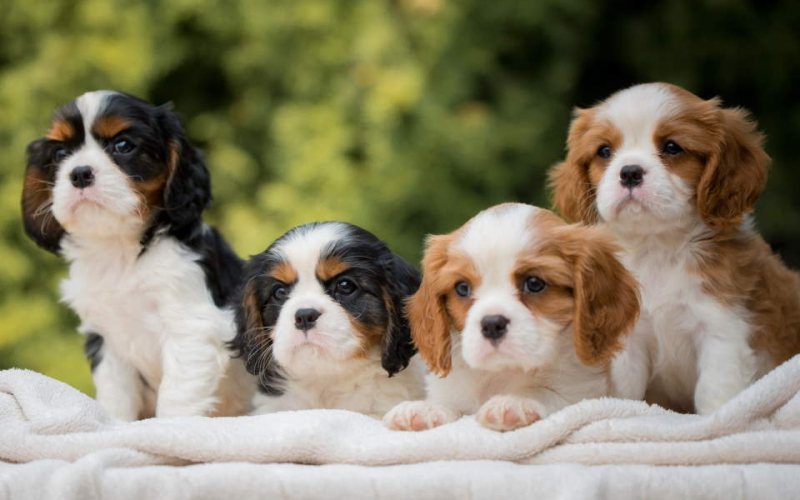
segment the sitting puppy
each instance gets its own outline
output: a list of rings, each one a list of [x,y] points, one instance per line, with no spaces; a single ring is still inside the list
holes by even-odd
[[[624,249],[623,261],[642,284],[642,316],[623,353],[615,359],[612,371],[616,395],[658,403],[680,411],[712,412],[775,366],[800,352],[800,280],[786,268],[757,232],[749,215],[765,185],[770,160],[762,148],[762,138],[744,110],[722,108],[718,99],[704,100],[676,86],[658,83],[636,86],[619,92],[593,108],[577,111],[569,134],[567,159],[551,171],[556,206],[567,219],[600,224],[615,236]]]
[[[371,233],[352,225],[339,222],[322,222],[296,227],[279,238],[264,252],[251,258],[245,267],[239,315],[239,332],[232,346],[245,361],[247,369],[260,378],[264,391],[255,400],[256,413],[319,408],[345,409],[379,417],[400,401],[421,397],[424,368],[416,359],[407,321],[403,314],[404,299],[419,287],[419,274]]]
[[[201,221],[201,214],[211,200],[209,175],[200,155],[190,144],[176,115],[166,106],[157,107],[120,92],[100,91],[87,93],[57,111],[49,133],[29,145],[21,211],[26,232],[40,247],[64,257],[70,264],[69,275],[61,286],[63,300],[79,314],[99,401],[116,419],[127,420],[155,416],[204,415],[233,415],[245,413],[256,385],[239,360],[231,360],[224,345],[235,336],[234,311],[226,305],[236,288],[242,264],[218,233]]]
[[[427,377],[427,401],[402,402],[385,416],[384,421],[389,428],[400,430],[423,430],[453,421],[463,414],[476,414],[477,421],[488,428],[504,431],[526,426],[566,406],[584,399],[605,396],[609,391],[609,361],[621,344],[621,338],[634,326],[638,313],[637,283],[614,257],[616,247],[596,229],[567,225],[549,211],[523,204],[502,204],[482,212],[452,234],[430,237],[423,262],[423,280],[419,290],[410,300],[409,314],[415,345],[434,374]]]

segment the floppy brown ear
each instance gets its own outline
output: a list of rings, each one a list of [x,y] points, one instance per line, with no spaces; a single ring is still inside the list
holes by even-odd
[[[30,238],[40,247],[53,253],[58,253],[61,239],[65,233],[64,229],[54,217],[51,210],[53,200],[52,195],[52,188],[54,184],[56,167],[48,149],[46,139],[39,139],[31,143],[27,148],[28,158],[21,201],[21,205],[24,229]]]
[[[709,227],[722,230],[731,229],[742,223],[744,214],[752,212],[759,196],[764,190],[771,160],[762,147],[763,135],[756,130],[756,124],[743,108],[719,109],[721,140],[720,148],[708,158],[706,166],[697,187],[697,204],[699,215]]]
[[[417,291],[408,301],[407,312],[411,328],[412,337],[419,353],[432,372],[440,376],[446,376],[451,368],[451,352],[450,325],[445,303],[446,298],[440,283],[439,273],[447,261],[448,248],[452,239],[451,234],[442,236],[429,236],[427,244],[427,248],[422,263],[423,275],[421,285]]]
[[[576,108],[570,129],[567,144],[568,150],[567,159],[553,166],[548,174],[549,180],[549,186],[553,194],[552,201],[554,206],[561,215],[570,222],[585,222],[591,225],[597,221],[597,213],[594,202],[594,196],[589,177],[587,159],[580,149],[580,138],[589,130],[594,110],[584,110]]]
[[[610,359],[622,346],[622,339],[635,326],[640,310],[638,284],[635,279],[618,260],[615,255],[619,249],[611,240],[597,229],[578,226],[567,226],[562,229],[567,232],[562,249],[572,256],[575,276],[574,293],[575,306],[573,322],[574,343],[579,359],[586,364],[596,364]]]

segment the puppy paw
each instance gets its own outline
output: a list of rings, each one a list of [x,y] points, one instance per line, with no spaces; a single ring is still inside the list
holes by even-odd
[[[384,416],[383,421],[384,425],[390,429],[394,430],[411,431],[418,431],[430,429],[452,422],[458,419],[458,415],[451,410],[443,406],[429,403],[425,401],[407,401],[397,405]]]
[[[493,397],[483,404],[476,414],[476,419],[482,426],[499,431],[508,431],[527,426],[541,419],[544,414],[544,407],[533,399],[511,395],[499,395]]]

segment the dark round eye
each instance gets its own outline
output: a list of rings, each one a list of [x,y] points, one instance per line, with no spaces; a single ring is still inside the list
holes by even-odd
[[[275,300],[282,302],[287,298],[288,292],[285,286],[279,286],[274,289],[272,294]]]
[[[530,294],[538,294],[544,291],[547,286],[546,282],[536,277],[528,277],[525,281],[523,285],[523,292]]]
[[[53,155],[54,161],[59,162],[66,158],[68,154],[67,150],[64,148],[60,148],[55,151]]]
[[[114,142],[113,149],[115,154],[128,154],[132,152],[135,148],[135,144],[130,141],[126,139],[121,139]]]
[[[667,140],[664,144],[662,151],[664,155],[669,156],[676,156],[682,153],[683,149],[675,142],[671,140]]]
[[[611,147],[607,145],[603,145],[598,149],[597,154],[600,158],[604,159],[608,159],[611,157],[612,153]]]
[[[458,295],[465,298],[471,294],[471,288],[468,283],[464,281],[459,281],[455,286],[455,290]]]
[[[336,292],[345,295],[349,295],[353,293],[356,289],[356,285],[352,280],[348,279],[340,279],[336,284]]]

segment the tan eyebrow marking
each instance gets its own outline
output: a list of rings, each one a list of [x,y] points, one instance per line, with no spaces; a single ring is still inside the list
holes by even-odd
[[[349,268],[347,264],[337,257],[329,257],[322,260],[317,264],[316,273],[321,280],[326,281],[343,272]]]
[[[270,274],[274,278],[288,284],[293,283],[297,280],[297,274],[294,268],[290,264],[283,262],[275,267]]]
[[[67,120],[59,119],[53,123],[50,129],[46,134],[46,138],[48,139],[65,142],[71,139],[76,135],[74,127]]]
[[[102,137],[109,138],[113,137],[131,126],[131,123],[126,119],[117,115],[110,115],[98,119],[93,126],[94,133]]]

